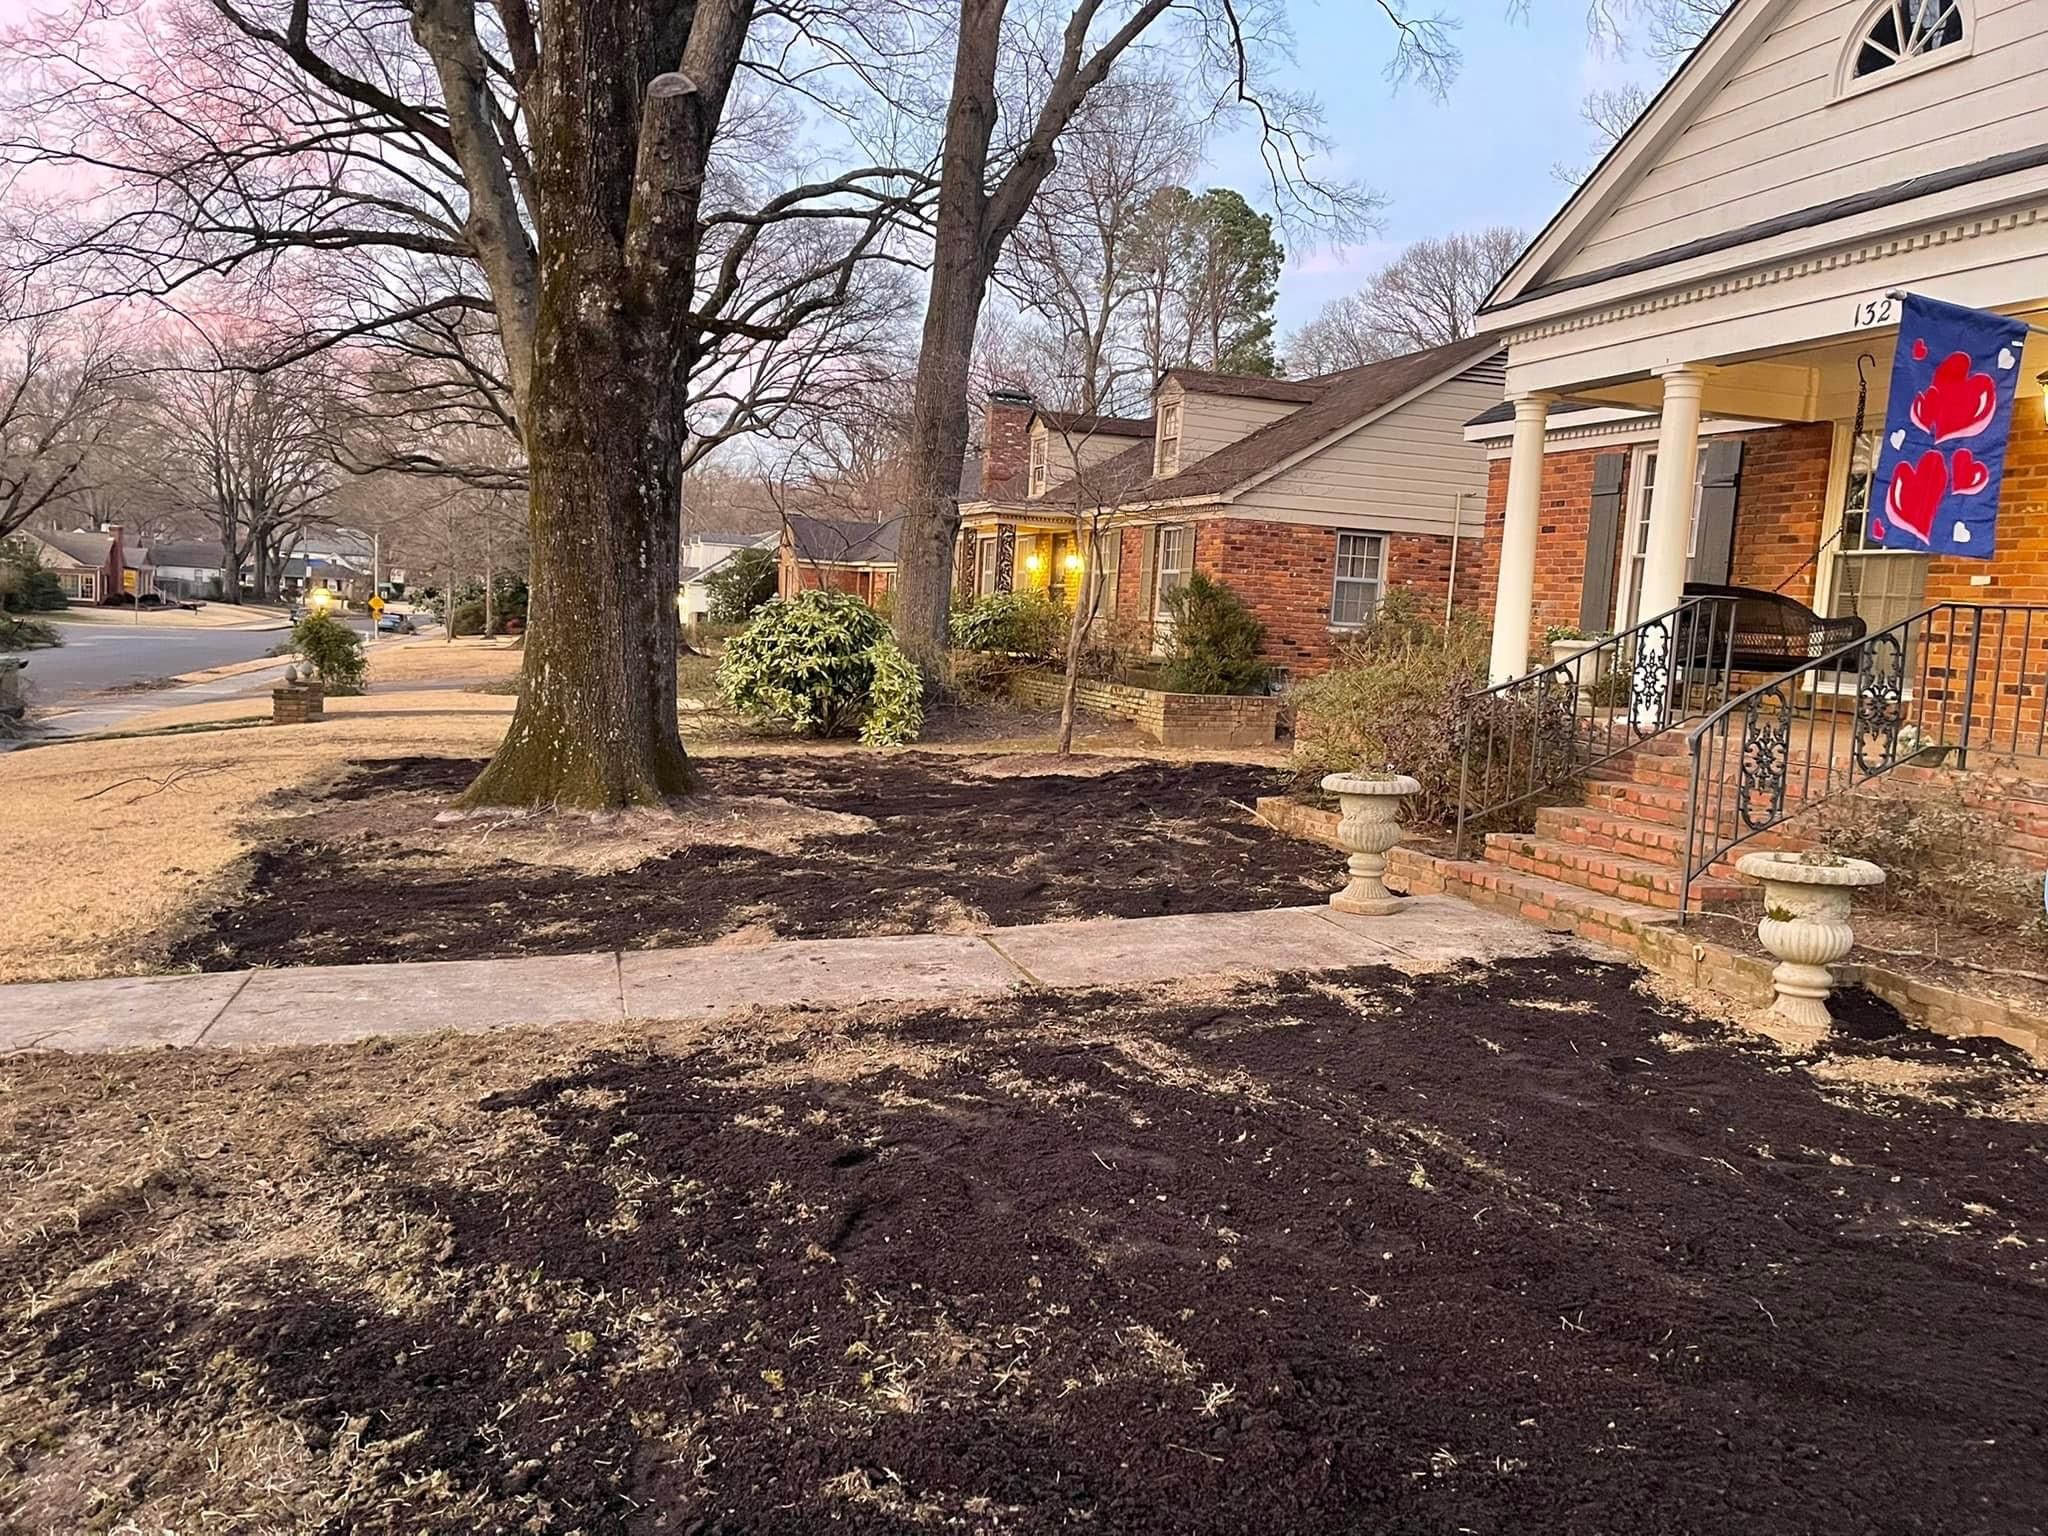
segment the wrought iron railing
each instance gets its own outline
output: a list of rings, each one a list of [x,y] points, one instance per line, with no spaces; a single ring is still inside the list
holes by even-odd
[[[1690,730],[1681,920],[1690,912],[1691,884],[1742,844],[1903,764],[1966,766],[1969,756],[2048,757],[2048,607],[1943,603],[1818,657],[1729,700]]]
[[[1466,696],[1460,716],[1460,767],[1456,851],[1462,857],[1468,830],[1548,792],[1571,787],[1593,770],[1695,714],[1719,708],[1731,695],[1735,600],[1723,597],[1695,597],[1616,634],[1601,638],[1570,658]]]

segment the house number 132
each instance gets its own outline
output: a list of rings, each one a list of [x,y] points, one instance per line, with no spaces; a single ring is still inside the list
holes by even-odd
[[[1860,328],[1882,325],[1892,322],[1895,312],[1895,300],[1889,296],[1880,296],[1858,302],[1855,313],[1855,326]]]

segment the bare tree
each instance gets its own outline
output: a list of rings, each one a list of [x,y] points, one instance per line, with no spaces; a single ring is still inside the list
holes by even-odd
[[[1143,273],[1141,236],[1146,216],[1159,194],[1185,180],[1199,155],[1203,136],[1176,81],[1168,76],[1108,80],[1086,103],[1062,139],[1057,164],[1014,234],[996,280],[1045,323],[1059,382],[1044,399],[1089,414],[1111,411],[1148,392],[1153,382],[1129,322]]]
[[[35,521],[53,517],[88,498],[104,477],[95,471],[130,418],[132,399],[124,383],[125,364],[113,335],[96,318],[73,325],[33,312],[0,327],[0,459],[0,539]]]
[[[1130,490],[1150,477],[1150,455],[1130,452],[1096,455],[1085,451],[1094,433],[1064,415],[1058,428],[1070,462],[1077,467],[1071,479],[1049,491],[1046,500],[1072,508],[1075,542],[1083,563],[1070,612],[1065,648],[1061,711],[1055,750],[1058,756],[1071,755],[1081,667],[1091,633],[1101,613],[1106,583],[1104,552],[1110,541],[1122,537],[1114,522],[1117,509]]]
[[[1667,76],[1696,48],[1725,12],[1732,0],[1637,0],[1647,41],[1647,54]],[[1640,116],[1652,97],[1652,90],[1634,81],[1619,86],[1590,89],[1581,101],[1580,115],[1590,131],[1596,159],[1614,147]],[[1574,188],[1583,180],[1590,166],[1559,162],[1552,167],[1552,178]]]
[[[471,802],[615,807],[684,792],[692,782],[675,715],[675,580],[680,475],[692,441],[691,382],[743,353],[748,377],[778,378],[768,359],[853,300],[871,263],[900,262],[891,240],[917,222],[927,180],[918,165],[860,164],[822,170],[803,162],[785,109],[795,100],[830,105],[830,80],[869,81],[894,69],[891,12],[800,0],[768,10],[748,0],[558,0],[540,17],[526,0],[422,0],[383,9],[341,0],[206,0],[162,13],[138,0],[100,0],[80,16],[50,19],[10,36],[7,75],[16,134],[0,145],[23,187],[74,188],[10,210],[27,262],[95,293],[231,306],[281,317],[272,365],[326,348],[388,342],[408,359],[404,388],[452,391],[517,430],[524,453],[534,553],[526,685],[500,749],[468,795]],[[740,431],[759,415],[745,394],[717,411]],[[719,152],[730,120],[738,151]]]
[[[1013,27],[1027,46],[1004,50],[1007,0],[961,0],[946,110],[934,224],[931,281],[913,406],[894,624],[899,643],[929,671],[943,654],[959,518],[958,495],[968,411],[967,383],[984,296],[1005,246],[1054,166],[1056,149],[1089,98],[1171,11],[1177,23],[1156,35],[1191,63],[1196,85],[1217,107],[1239,109],[1255,120],[1275,201],[1338,232],[1350,226],[1359,209],[1353,189],[1322,181],[1307,170],[1308,157],[1321,147],[1316,103],[1270,79],[1270,65],[1288,52],[1284,12],[1277,0],[1141,0],[1113,12],[1099,0],[1052,0]],[[1457,54],[1442,16],[1412,17],[1397,0],[1380,0],[1380,10],[1396,27],[1389,76],[1444,89],[1457,71]],[[1022,81],[1025,89],[1006,97],[997,90],[999,65],[1005,82]]]
[[[1413,242],[1354,293],[1327,304],[1317,317],[1288,338],[1284,356],[1289,371],[1299,377],[1331,372],[1460,340],[1473,334],[1477,310],[1527,242],[1521,230],[1495,225],[1479,232]]]
[[[283,565],[301,536],[319,520],[342,475],[328,450],[333,434],[327,412],[331,399],[313,367],[259,373],[204,346],[192,345],[153,368],[146,426],[138,437],[136,457],[161,501],[206,518],[220,546],[225,601],[241,602],[241,570],[249,568],[254,595],[260,603],[277,599]]]

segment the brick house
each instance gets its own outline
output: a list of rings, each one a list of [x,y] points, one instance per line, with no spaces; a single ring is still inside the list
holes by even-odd
[[[154,573],[146,551],[126,547],[122,526],[114,523],[98,531],[40,532],[23,528],[17,536],[24,539],[52,571],[68,600],[80,603],[105,603],[119,598],[132,585],[137,597],[155,591]]]
[[[806,590],[830,589],[852,593],[871,603],[882,601],[893,586],[900,517],[877,522],[831,518],[790,512],[784,515],[779,544],[778,595],[786,599]]]
[[[1349,630],[1366,620],[1389,589],[1408,588],[1429,605],[1482,604],[1492,589],[1492,562],[1482,542],[1487,453],[1465,423],[1501,398],[1503,351],[1496,337],[1484,336],[1316,378],[1292,381],[1174,368],[1160,380],[1149,418],[1085,416],[1041,410],[1017,395],[990,397],[980,498],[964,503],[955,578],[962,593],[1034,588],[1071,596],[1079,587],[1090,535],[1101,525],[1102,619],[1158,639],[1167,594],[1197,570],[1227,584],[1244,598],[1265,626],[1268,658],[1295,679],[1326,669]]]
[[[1859,615],[1874,632],[1943,601],[2005,605],[2048,602],[2048,429],[2041,397],[2048,347],[2036,332],[2024,348],[1994,561],[1867,550],[1862,537],[1903,291],[2039,319],[2048,306],[2048,6],[1956,0],[1902,14],[1887,0],[1738,0],[1508,273],[1481,314],[1507,341],[1506,402],[1476,419],[1467,434],[1488,451],[1487,542],[1500,553],[1492,666],[1497,681],[1526,672],[1545,625],[1613,631],[1674,607],[1688,579],[1780,590],[1826,614]],[[1932,155],[1925,125],[1939,115],[1942,139]],[[1690,478],[1658,475],[1670,461],[1692,466]]]

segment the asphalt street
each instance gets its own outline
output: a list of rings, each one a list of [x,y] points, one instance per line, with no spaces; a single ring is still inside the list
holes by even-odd
[[[26,675],[31,705],[44,709],[57,707],[105,690],[263,657],[288,637],[283,628],[265,630],[177,629],[154,626],[146,616],[140,625],[59,622],[63,646],[24,653],[29,663]],[[367,621],[356,620],[352,626],[367,634]]]

